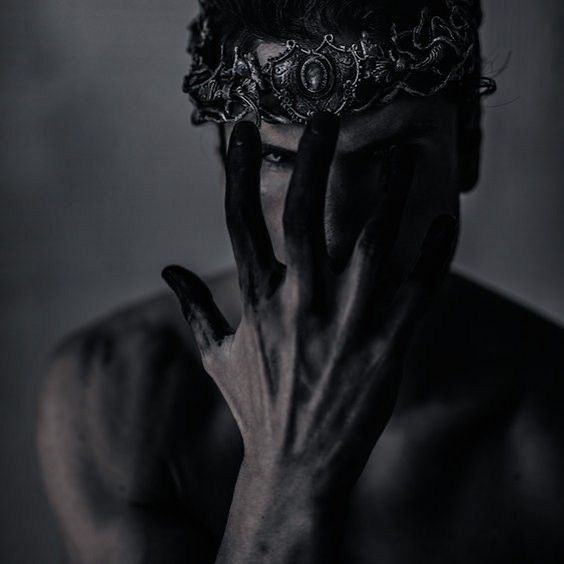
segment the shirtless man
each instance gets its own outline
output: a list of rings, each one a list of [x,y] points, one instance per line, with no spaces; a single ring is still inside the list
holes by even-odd
[[[398,8],[383,0],[286,2],[283,12],[273,8],[282,2],[212,0],[194,27],[192,48],[195,64],[185,86],[197,106],[197,119],[218,121],[221,138],[229,140],[226,163],[226,214],[238,269],[206,282],[180,267],[165,268],[164,277],[178,295],[187,323],[170,293],[120,311],[68,338],[55,353],[40,403],[39,444],[42,467],[70,563],[274,562],[477,563],[564,562],[563,423],[563,340],[560,328],[448,271],[458,231],[460,195],[477,183],[481,140],[479,87],[489,86],[478,74],[480,5],[472,0],[410,0]],[[239,72],[211,75],[219,53]],[[390,37],[390,23],[411,32]],[[360,80],[355,74],[361,68],[374,71]],[[440,18],[431,25],[425,6]],[[344,89],[345,77],[358,88]],[[268,84],[259,84],[257,68]]]

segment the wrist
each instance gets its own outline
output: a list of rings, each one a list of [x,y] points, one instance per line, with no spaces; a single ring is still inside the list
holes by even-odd
[[[324,497],[318,482],[316,483],[314,471],[302,464],[286,461],[273,461],[262,458],[244,456],[238,475],[238,482],[242,488],[250,488],[259,490],[266,497],[274,495],[278,492],[284,492],[283,498],[299,496],[304,505],[313,509],[319,504]]]
[[[268,455],[261,453],[250,453],[246,450],[239,472],[239,481],[243,483],[253,482],[256,486],[260,483],[266,494],[271,490],[289,492],[289,495],[300,497],[306,505],[314,510],[317,508],[324,512],[328,506],[335,505],[338,499],[340,504],[346,503],[350,496],[353,487],[346,487],[344,481],[332,471],[331,465],[316,462],[314,457],[295,457]]]
[[[308,472],[283,465],[258,465],[247,459],[242,463],[234,493],[227,525],[218,561],[247,562],[253,561],[274,563],[323,561],[330,562],[335,558],[342,531],[346,504],[319,493]]]

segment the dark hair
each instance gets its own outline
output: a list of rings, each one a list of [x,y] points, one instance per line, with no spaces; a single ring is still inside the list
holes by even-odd
[[[318,39],[327,33],[332,33],[337,36],[341,33],[367,31],[373,33],[388,32],[393,22],[400,27],[413,27],[418,23],[422,9],[428,7],[434,15],[444,16],[448,14],[447,0],[258,0],[200,0],[224,38],[232,39],[244,35],[263,40]],[[472,15],[478,26],[481,24],[482,16],[479,0],[462,0],[473,11]]]

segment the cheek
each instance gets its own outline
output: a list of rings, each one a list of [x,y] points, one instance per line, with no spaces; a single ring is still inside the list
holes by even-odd
[[[329,255],[338,260],[344,260],[352,250],[362,228],[375,211],[377,182],[381,172],[381,163],[375,163],[369,166],[344,166],[335,162],[332,168],[327,188],[325,216],[325,226]],[[261,175],[261,199],[266,222],[277,258],[284,263],[283,215],[285,199],[291,177],[291,170],[277,170],[264,166]]]
[[[420,247],[433,220],[441,214],[449,214],[459,218],[459,196],[456,179],[456,154],[453,147],[446,144],[442,146],[423,147],[421,156],[406,206],[398,239],[395,250],[395,254],[398,270],[404,275],[410,270],[419,255]]]
[[[282,221],[284,208],[284,204],[290,178],[290,172],[282,170],[280,171],[270,169],[264,165],[261,175],[261,198],[264,216],[276,256],[280,262],[284,262],[283,225]]]
[[[453,144],[445,139],[444,143],[427,146],[420,145],[420,156],[407,202],[405,207],[399,234],[394,249],[393,257],[394,265],[401,275],[405,275],[411,268],[418,256],[422,242],[432,221],[440,214],[450,214],[458,217],[458,206],[459,196],[456,186],[456,155]],[[341,264],[347,261],[362,230],[366,223],[374,214],[379,203],[379,188],[383,165],[383,159],[369,164],[337,164],[333,168],[328,189],[326,216],[326,229],[329,255]]]
[[[403,273],[407,272],[418,256],[420,246],[433,219],[444,212],[458,217],[459,196],[456,186],[456,154],[452,143],[445,140],[444,144],[431,147],[421,147],[421,156],[405,210],[399,235],[394,251],[396,266]],[[329,254],[338,262],[346,262],[362,229],[368,220],[375,212],[378,200],[378,189],[382,168],[382,160],[369,164],[333,163],[327,190],[326,209],[326,234]],[[284,263],[283,211],[285,199],[292,171],[285,169],[277,170],[264,166],[261,175],[261,198],[265,219],[277,258]]]
[[[353,249],[356,241],[362,229],[370,217],[375,213],[377,202],[377,189],[382,167],[381,160],[369,164],[363,163],[336,163],[331,172],[327,193],[326,208],[326,232],[329,255],[339,263],[345,262]]]

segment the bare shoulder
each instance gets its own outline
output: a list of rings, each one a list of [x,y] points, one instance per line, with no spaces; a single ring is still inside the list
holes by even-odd
[[[564,362],[564,332],[561,326],[498,292],[487,288],[460,276],[452,276],[448,286],[447,297],[440,306],[436,331],[442,341],[446,343],[445,358],[449,361],[460,358],[468,371],[478,377],[483,374],[490,380],[490,372],[495,369],[497,373],[520,383],[526,396],[532,398],[541,395],[561,396],[564,391],[561,379]]]
[[[140,377],[163,373],[175,364],[200,371],[199,354],[186,322],[183,317],[177,300],[170,291],[165,291],[120,308],[78,329],[62,340],[51,356],[47,384],[52,380],[64,385],[69,393],[90,385],[93,376],[117,370],[123,373],[134,373]],[[221,274],[206,281],[221,307],[230,308],[233,286],[232,275]]]
[[[564,516],[564,413],[561,407],[564,400],[564,341],[561,327],[502,295],[464,278],[453,275],[448,282],[444,297],[437,305],[436,314],[423,329],[411,365],[424,367],[422,385],[414,388],[421,398],[430,398],[428,411],[413,412],[417,417],[408,418],[414,439],[405,443],[415,447],[405,456],[414,458],[406,474],[413,483],[411,469],[420,466],[424,480],[415,482],[418,493],[425,492],[420,507],[428,503],[429,476],[435,481],[434,498],[458,526],[458,536],[469,561],[501,561],[510,552],[513,562],[532,561],[561,562],[564,557],[559,529]],[[456,518],[448,512],[454,496],[448,486],[456,488],[457,508]],[[412,515],[413,505],[407,505],[406,515]]]
[[[134,561],[135,550],[141,550],[148,530],[153,531],[157,546],[170,544],[172,553],[188,554],[214,544],[199,529],[214,527],[210,519],[221,520],[223,508],[204,511],[187,522],[190,507],[205,507],[206,465],[210,464],[209,455],[228,429],[231,437],[238,438],[218,391],[203,370],[197,350],[175,297],[165,292],[120,309],[76,331],[65,339],[53,353],[45,379],[39,405],[38,443],[41,466],[48,493],[59,520],[68,549],[76,561],[84,561],[80,555],[95,554],[103,547],[111,551],[112,557],[99,554],[94,561]],[[221,281],[210,280],[212,292],[219,292],[219,301],[225,300]],[[167,526],[162,531],[146,522],[156,511],[160,517],[157,522]],[[228,463],[237,470],[237,448]],[[217,494],[230,499],[218,485]],[[118,555],[123,550],[129,555],[127,560]],[[185,547],[190,529],[190,548]]]
[[[88,412],[84,403],[88,399],[88,409],[95,412],[96,418],[111,418],[113,414],[127,407],[120,402],[139,402],[142,394],[153,402],[167,390],[167,394],[185,402],[183,411],[191,413],[195,423],[205,418],[218,396],[217,391],[203,371],[197,349],[187,324],[183,317],[177,300],[171,292],[166,291],[121,308],[77,330],[63,340],[51,355],[41,400],[41,416],[56,420],[57,407],[64,407],[66,421],[73,414],[83,420]],[[229,273],[213,277],[206,281],[221,308],[233,311],[233,276]]]
[[[491,387],[497,384],[506,398],[507,405],[519,406],[520,411],[529,413],[537,419],[539,425],[554,432],[564,432],[564,413],[560,407],[564,399],[564,331],[560,325],[502,295],[461,277],[453,277],[450,284],[448,298],[439,316],[440,334],[445,343],[443,363],[452,366],[463,363],[465,372],[471,376],[471,383]]]
[[[182,317],[173,297],[164,292],[119,308],[77,329],[63,339],[53,352],[52,363],[57,365],[61,362],[74,364],[76,368],[87,370],[93,361],[108,360],[115,354],[133,350],[143,355],[150,352],[144,345],[144,339],[151,340],[156,337],[163,336],[169,337],[173,334],[182,341],[186,347],[193,350],[189,335],[185,329]]]
[[[561,326],[499,294],[462,279],[457,279],[451,287],[453,308],[459,330],[450,337],[449,348],[450,363],[457,356],[464,358],[476,383],[484,388],[498,382],[496,401],[500,408],[497,428],[500,439],[490,457],[500,457],[506,470],[502,491],[511,491],[510,503],[528,520],[531,542],[537,541],[556,550],[559,545],[558,529],[564,516],[564,412],[562,408],[564,400],[564,333]]]
[[[147,495],[150,486],[134,467],[148,460],[138,459],[142,451],[147,452],[147,459],[154,459],[160,456],[154,449],[164,450],[166,445],[160,444],[162,431],[169,425],[175,398],[189,401],[190,397],[197,396],[201,402],[195,404],[204,409],[211,404],[204,399],[211,394],[189,334],[171,296],[162,294],[112,313],[76,331],[63,340],[52,353],[40,399],[38,429],[39,445],[44,474],[51,489],[61,487],[63,476],[67,486],[75,480],[91,480],[93,473],[102,478],[113,476],[111,484],[99,484],[113,493],[130,499]],[[152,432],[142,423],[152,419],[159,421]],[[146,451],[147,444],[156,448]],[[195,393],[187,393],[191,387]]]
[[[195,348],[172,296],[163,293],[137,303],[126,306],[78,329],[63,339],[51,355],[45,380],[41,404],[43,417],[54,417],[58,412],[54,410],[58,407],[63,408],[67,419],[73,414],[78,418],[86,417],[85,400],[101,395],[98,416],[109,415],[112,401],[116,401],[119,395],[132,395],[141,385],[150,386],[149,381],[163,376],[176,366],[177,370],[192,366],[196,369],[198,361]]]

